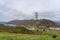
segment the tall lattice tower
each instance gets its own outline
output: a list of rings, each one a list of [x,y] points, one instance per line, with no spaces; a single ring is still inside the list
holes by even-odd
[[[35,20],[38,20],[38,12],[35,12]]]

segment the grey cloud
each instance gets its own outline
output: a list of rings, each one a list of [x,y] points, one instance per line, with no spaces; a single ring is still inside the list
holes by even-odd
[[[40,15],[38,16],[45,18],[50,18],[55,17],[55,16],[54,12],[43,12],[38,14]]]
[[[5,20],[16,19],[29,19],[34,18],[34,16],[33,12],[37,11],[38,13],[39,11],[39,18],[48,18],[54,20],[55,19],[56,21],[56,17],[59,21],[60,16],[60,12],[56,12],[55,14],[55,11],[60,11],[60,1],[59,3],[60,0],[0,0],[1,1],[0,4],[0,17],[2,21],[5,17]],[[42,11],[42,12],[41,13],[41,11]],[[46,12],[45,13],[45,11],[46,11]]]

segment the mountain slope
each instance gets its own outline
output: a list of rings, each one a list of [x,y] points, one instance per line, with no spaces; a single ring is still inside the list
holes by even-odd
[[[39,20],[35,21],[37,20],[14,20],[6,23],[9,24],[20,25],[29,25],[27,24],[34,25],[36,22],[37,25],[44,26],[48,26],[53,27],[58,26],[56,22],[46,19],[41,19]]]
[[[45,26],[56,27],[58,26],[56,22],[46,19],[41,19],[38,24],[38,25]]]

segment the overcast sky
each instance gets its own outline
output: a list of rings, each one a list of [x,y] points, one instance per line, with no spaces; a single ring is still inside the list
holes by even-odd
[[[37,12],[38,12],[39,16],[39,19],[45,18],[43,19],[48,19],[56,21],[60,20],[60,0],[0,0],[0,21],[5,21],[16,20],[21,19],[19,20],[28,19],[33,19],[34,17],[34,13]]]

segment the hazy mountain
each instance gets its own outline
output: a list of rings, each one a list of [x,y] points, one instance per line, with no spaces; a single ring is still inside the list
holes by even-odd
[[[29,24],[32,25],[36,23],[38,23],[36,24],[42,26],[46,26],[46,25],[51,27],[58,26],[56,22],[46,19],[42,19],[38,20],[37,21],[35,20],[13,20],[9,22],[7,22],[7,24],[11,24],[20,25],[25,25]]]
[[[0,22],[0,24],[5,24],[7,22]]]
[[[60,21],[56,21],[57,24],[60,24]]]

